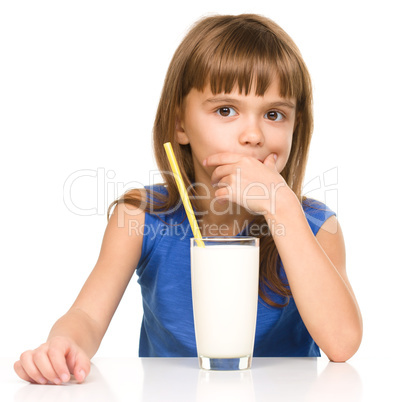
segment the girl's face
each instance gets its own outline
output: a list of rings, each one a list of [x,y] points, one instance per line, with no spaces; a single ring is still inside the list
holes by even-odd
[[[208,85],[202,92],[195,89],[190,91],[185,100],[182,112],[178,119],[176,129],[177,141],[181,144],[190,144],[193,157],[196,181],[208,182],[215,167],[203,167],[203,161],[211,155],[222,152],[230,152],[253,157],[263,162],[269,154],[274,153],[278,156],[276,164],[278,172],[282,171],[286,164],[289,157],[295,123],[296,111],[295,100],[282,98],[279,92],[279,82],[276,78],[271,84],[264,96],[257,96],[254,90],[248,95],[240,94],[237,89],[228,94],[222,93],[214,95]]]

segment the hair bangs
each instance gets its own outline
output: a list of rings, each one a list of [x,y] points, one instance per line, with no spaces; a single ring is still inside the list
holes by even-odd
[[[205,35],[195,48],[186,69],[185,75],[184,96],[193,88],[201,91],[209,84],[213,93],[229,93],[236,89],[241,93],[247,95],[253,91],[259,96],[263,96],[274,79],[279,79],[281,96],[287,98],[294,98],[299,102],[303,91],[302,83],[304,78],[296,56],[288,53],[276,36],[272,33],[265,34],[256,26],[245,29],[240,25],[224,29],[217,37],[209,38]],[[213,43],[217,43],[213,48],[209,45]]]

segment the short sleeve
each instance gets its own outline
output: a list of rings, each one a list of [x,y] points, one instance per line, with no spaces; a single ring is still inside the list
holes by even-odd
[[[304,212],[312,232],[316,235],[321,227],[327,219],[336,214],[335,212],[331,210],[328,206],[321,202],[310,198],[306,198],[302,204]]]

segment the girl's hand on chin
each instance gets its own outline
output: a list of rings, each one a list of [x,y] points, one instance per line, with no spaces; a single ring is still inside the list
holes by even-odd
[[[293,193],[277,170],[276,167],[276,154],[272,153],[262,162],[255,158],[233,153],[219,153],[210,156],[203,161],[203,165],[211,167],[216,166],[211,177],[211,183],[218,188],[215,192],[215,196],[220,200],[233,202],[242,206],[248,210],[258,214],[269,215],[275,213],[279,200],[289,192]]]

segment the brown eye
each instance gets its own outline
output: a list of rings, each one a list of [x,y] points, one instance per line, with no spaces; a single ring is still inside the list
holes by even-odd
[[[222,107],[217,110],[217,112],[218,114],[223,117],[228,117],[233,116],[237,114],[234,110],[233,108],[229,107]]]
[[[265,114],[266,118],[273,121],[279,121],[283,119],[283,114],[277,111],[270,111]]]

